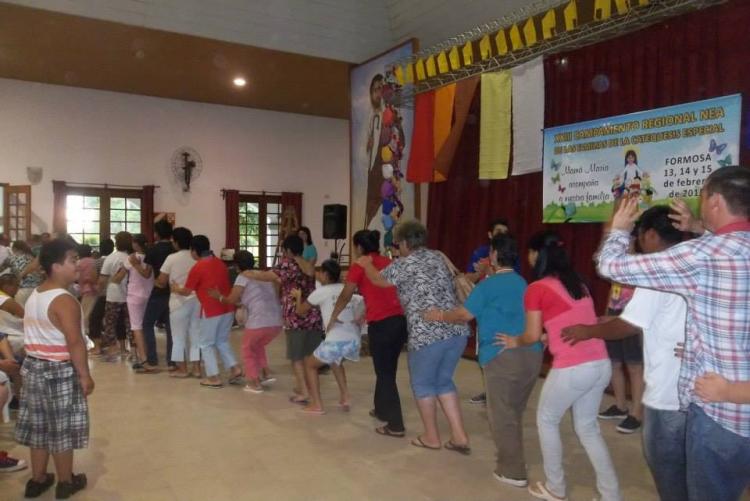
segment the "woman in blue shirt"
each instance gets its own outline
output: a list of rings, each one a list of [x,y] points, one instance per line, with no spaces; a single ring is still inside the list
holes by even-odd
[[[502,234],[493,237],[490,247],[491,274],[474,288],[464,304],[451,310],[431,310],[424,313],[425,320],[462,323],[477,319],[477,335],[479,364],[483,368],[490,425],[497,450],[497,461],[494,476],[498,481],[518,487],[526,487],[528,484],[524,453],[522,416],[541,369],[543,348],[540,343],[516,349],[505,349],[496,343],[495,335],[500,332],[518,336],[524,334],[525,326],[524,296],[527,283],[513,268],[518,259],[518,249],[516,241],[508,235]]]
[[[315,265],[318,257],[316,248],[313,243],[310,230],[308,227],[301,226],[298,231],[298,236],[302,239],[304,243],[304,247],[302,257],[313,265]]]

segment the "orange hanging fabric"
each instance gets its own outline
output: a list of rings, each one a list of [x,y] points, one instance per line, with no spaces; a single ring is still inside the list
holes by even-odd
[[[476,76],[461,81],[456,84],[454,103],[454,118],[450,133],[439,152],[437,153],[433,168],[433,182],[439,182],[446,181],[460,140],[465,126],[471,104],[474,98],[480,77]]]
[[[431,91],[417,94],[414,101],[414,127],[412,135],[411,148],[406,175],[406,181],[413,183],[431,182],[433,178],[434,146],[434,127],[435,91]]]
[[[436,157],[447,139],[451,129],[453,115],[456,84],[451,84],[438,88],[435,92],[434,119],[434,134],[433,138],[434,146],[434,156]]]

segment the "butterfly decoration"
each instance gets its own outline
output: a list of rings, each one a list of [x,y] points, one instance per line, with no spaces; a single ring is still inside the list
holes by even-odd
[[[718,144],[715,139],[711,139],[709,149],[709,153],[717,152],[716,153],[717,155],[721,155],[725,148],[727,147],[727,143]]]
[[[566,204],[564,208],[566,218],[570,218],[576,214],[577,210],[576,206],[573,202]]]
[[[560,175],[559,173],[557,174],[551,178],[551,180],[553,184],[557,184],[560,183]]]
[[[724,159],[719,159],[718,162],[721,167],[725,167],[733,165],[732,164],[732,157],[731,155],[727,155]]]
[[[566,189],[566,188],[561,185],[558,185],[558,190],[560,193],[564,193]]]
[[[551,169],[554,171],[559,171],[559,170],[561,166],[561,162],[553,159],[551,161]]]

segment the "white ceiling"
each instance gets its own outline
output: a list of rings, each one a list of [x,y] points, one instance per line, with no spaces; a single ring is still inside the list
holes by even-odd
[[[417,38],[423,48],[507,14],[526,4],[531,0],[4,0],[10,3],[110,21],[255,46],[359,63],[409,38]]]

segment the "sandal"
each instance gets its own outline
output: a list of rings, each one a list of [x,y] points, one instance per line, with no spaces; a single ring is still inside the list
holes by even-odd
[[[409,442],[412,443],[410,444],[416,447],[423,448],[431,450],[439,450],[442,448],[439,446],[432,446],[428,445],[423,442],[421,436],[420,438],[419,436]]]
[[[309,399],[296,395],[292,395],[294,396],[289,397],[289,401],[294,404],[302,405],[306,405],[309,403]]]
[[[375,428],[375,432],[380,435],[392,437],[397,438],[403,438],[405,435],[405,431],[397,432],[392,430],[387,426],[383,426],[381,427]]]
[[[191,375],[187,372],[185,372],[178,370],[169,374],[169,377],[176,378],[187,378]]]
[[[243,375],[244,374],[240,373],[236,375],[229,378],[228,383],[228,384],[233,385],[237,385],[242,383],[243,381]]]
[[[338,406],[343,412],[350,412],[351,408],[351,407],[350,403],[346,402],[347,403],[339,403]]]
[[[537,481],[534,487],[528,487],[528,492],[534,497],[540,499],[551,501],[567,501],[567,497],[559,497],[552,493],[546,486],[543,482]]]
[[[467,456],[471,454],[471,447],[467,444],[463,445],[455,444],[450,440],[444,444],[444,448],[448,450],[454,451]]]
[[[208,388],[216,389],[223,388],[223,384],[221,383],[213,383],[203,382],[204,381],[200,382],[200,386],[202,386]]]
[[[319,409],[309,409],[305,407],[301,409],[300,408],[300,412],[310,415],[322,415],[326,414],[325,410]]]

